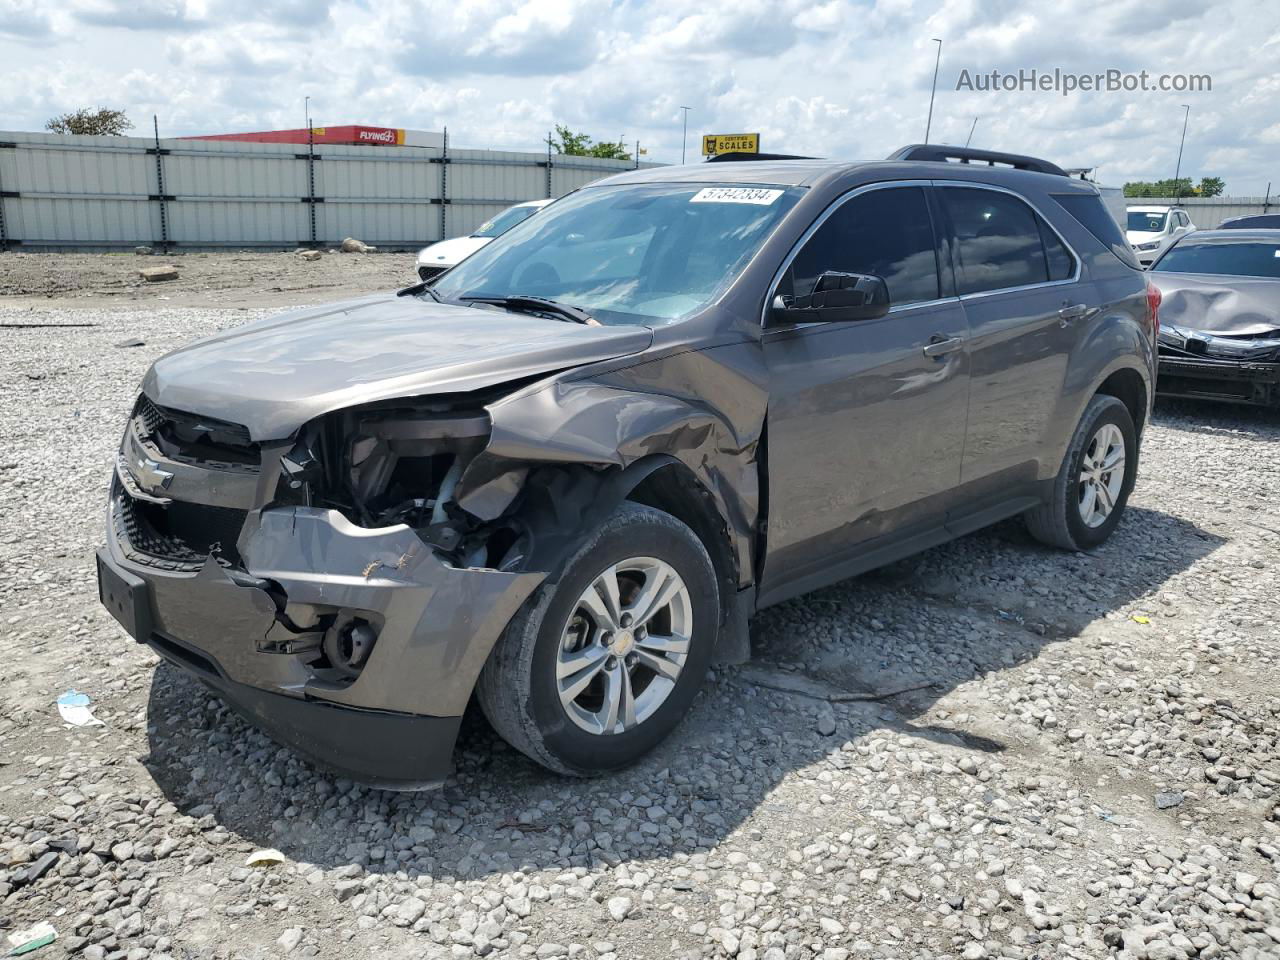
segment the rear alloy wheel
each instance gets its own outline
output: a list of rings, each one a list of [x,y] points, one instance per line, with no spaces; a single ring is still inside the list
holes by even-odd
[[[512,746],[552,770],[573,775],[593,775],[618,769],[636,761],[665,738],[688,711],[707,671],[719,628],[720,608],[715,570],[702,543],[688,526],[667,513],[627,501],[584,540],[567,562],[557,582],[544,584],[509,624],[482,670],[476,690],[478,702],[494,729]]]
[[[1126,475],[1125,439],[1119,427],[1111,423],[1103,423],[1084,450],[1078,485],[1078,507],[1081,518],[1087,527],[1096,528],[1104,524],[1118,503]]]
[[[1128,408],[1117,398],[1107,395],[1097,395],[1088,403],[1051,490],[1050,501],[1025,514],[1030,533],[1044,543],[1070,550],[1089,549],[1105,541],[1119,523],[1135,480],[1138,448],[1136,431]]]

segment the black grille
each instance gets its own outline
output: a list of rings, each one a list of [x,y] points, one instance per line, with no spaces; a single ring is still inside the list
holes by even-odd
[[[133,499],[116,480],[112,493],[112,512],[117,535],[133,548],[135,560],[172,569],[198,569],[211,554],[225,564],[239,566],[241,562],[236,545],[248,511],[176,501],[163,505]]]
[[[166,456],[183,462],[220,469],[257,472],[260,461],[259,445],[252,441],[248,428],[242,425],[158,406],[145,395],[140,396],[134,411],[135,424]]]
[[[449,267],[439,266],[418,266],[418,272],[419,276],[422,281],[428,281],[443,273]]]

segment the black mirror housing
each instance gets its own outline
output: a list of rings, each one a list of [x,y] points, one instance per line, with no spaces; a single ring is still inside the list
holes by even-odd
[[[881,318],[887,314],[891,306],[886,281],[881,277],[874,275],[826,271],[818,278],[812,293],[804,296],[790,298],[779,295],[775,297],[770,310],[770,325],[786,325],[810,322],[856,321]]]

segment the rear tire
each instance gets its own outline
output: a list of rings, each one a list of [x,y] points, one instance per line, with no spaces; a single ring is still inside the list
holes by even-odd
[[[476,690],[479,705],[496,732],[513,747],[555,772],[578,776],[597,775],[631,765],[663,740],[687,713],[711,662],[720,616],[716,574],[705,547],[691,529],[671,515],[650,507],[626,501],[574,551],[557,583],[541,586],[506,628],[481,672]]]
[[[1137,436],[1131,415],[1123,402],[1113,396],[1098,394],[1090,401],[1073,436],[1048,502],[1027,512],[1025,516],[1027,527],[1035,538],[1048,545],[1074,551],[1091,549],[1106,541],[1120,521],[1135,481],[1138,458]]]

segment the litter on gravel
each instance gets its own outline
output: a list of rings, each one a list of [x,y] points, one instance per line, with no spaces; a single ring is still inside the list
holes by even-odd
[[[77,727],[105,725],[101,720],[93,716],[90,707],[91,702],[90,697],[86,694],[78,692],[73,689],[68,691],[60,696],[57,701],[57,707],[60,715],[65,722]]]
[[[8,952],[8,956],[13,957],[24,955],[35,951],[54,942],[57,938],[57,931],[49,922],[40,922],[29,928],[8,935],[7,940],[11,948]]]

